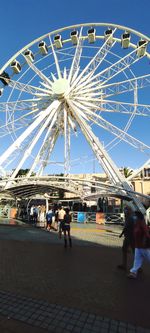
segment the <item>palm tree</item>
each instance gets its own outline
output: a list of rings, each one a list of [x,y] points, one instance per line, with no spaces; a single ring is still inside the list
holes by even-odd
[[[133,170],[128,167],[123,167],[125,168],[122,168],[124,176],[126,177],[124,178],[128,178],[133,172]]]

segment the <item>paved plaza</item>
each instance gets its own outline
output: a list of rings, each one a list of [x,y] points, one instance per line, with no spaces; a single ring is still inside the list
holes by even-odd
[[[122,240],[118,237],[122,227],[110,225],[102,226],[94,224],[72,224],[73,247],[65,249],[63,245],[63,239],[59,240],[57,232],[50,232],[24,224],[17,223],[13,226],[14,220],[3,220],[7,225],[0,224],[0,265],[1,269],[0,278],[0,332],[20,333],[65,332],[69,333],[74,332],[79,333],[118,332],[122,333],[126,332],[135,333],[150,332],[150,290],[149,286],[150,276],[150,266],[145,263],[142,272],[136,281],[127,279],[125,272],[118,271],[116,267],[121,259],[121,248]],[[132,254],[129,252],[129,268],[132,263]]]

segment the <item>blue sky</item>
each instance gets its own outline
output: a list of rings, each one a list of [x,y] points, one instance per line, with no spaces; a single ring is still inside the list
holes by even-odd
[[[9,0],[4,1],[0,0],[1,6],[0,33],[0,67],[15,53],[24,46],[36,38],[53,30],[66,26],[80,23],[97,22],[103,22],[114,23],[130,27],[143,33],[150,36],[150,21],[149,17],[150,9],[150,0],[127,0],[123,1],[119,0],[109,0],[105,1],[97,0],[59,0],[55,1],[47,0]],[[113,154],[113,158],[119,166],[126,165],[136,167],[137,157],[130,149],[124,151],[121,157],[121,163],[119,156],[119,148],[117,147]],[[94,167],[92,163],[87,166],[78,166],[74,172],[92,172]],[[147,132],[149,127],[147,126],[141,130]],[[96,165],[96,171],[99,171],[97,164]],[[131,154],[133,158],[133,162],[131,162]],[[147,69],[147,74],[149,73],[149,69]],[[146,103],[149,103],[146,97]]]
[[[39,36],[57,28],[79,23],[92,22],[107,22],[114,23],[131,27],[144,33],[150,35],[149,13],[150,9],[150,4],[149,0],[128,0],[124,1],[118,0],[109,0],[105,1],[97,0],[74,0],[76,1],[68,0],[59,0],[55,1],[47,0],[11,0],[1,1],[1,18],[0,22],[1,34],[0,38],[1,42],[1,51],[0,62],[1,64],[22,47]]]

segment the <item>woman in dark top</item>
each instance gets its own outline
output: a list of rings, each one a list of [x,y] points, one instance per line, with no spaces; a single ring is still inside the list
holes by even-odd
[[[71,216],[69,212],[69,210],[70,209],[66,208],[66,214],[64,215],[64,219],[62,227],[62,229],[64,232],[64,246],[67,247],[67,235],[68,233],[68,238],[70,247],[72,247],[72,242],[70,234],[70,230]]]

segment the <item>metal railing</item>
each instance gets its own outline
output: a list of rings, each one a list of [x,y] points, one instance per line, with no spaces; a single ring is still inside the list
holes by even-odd
[[[124,222],[124,214],[122,213],[104,213],[104,222],[107,224],[123,224]],[[96,223],[96,212],[81,212],[85,215],[85,219],[83,223]],[[72,221],[78,223],[78,213],[80,212],[74,211],[72,213]]]

